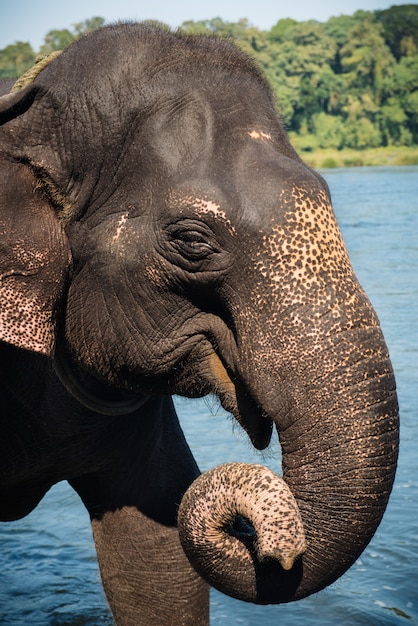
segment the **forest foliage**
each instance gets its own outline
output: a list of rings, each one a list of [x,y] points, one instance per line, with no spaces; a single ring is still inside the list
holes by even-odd
[[[231,38],[254,58],[263,69],[271,84],[287,129],[301,150],[308,152],[321,148],[332,148],[338,150],[346,148],[361,149],[383,146],[407,146],[418,145],[418,4],[406,4],[379,11],[358,11],[351,15],[341,15],[329,18],[326,22],[311,21],[299,22],[292,19],[281,19],[268,31],[261,30],[243,19],[233,23],[217,18],[204,21],[185,21],[179,29],[189,33],[210,33]],[[48,31],[40,51],[35,52],[27,42],[15,42],[0,51],[0,77],[14,77],[20,75],[33,64],[38,53],[44,54],[64,47],[81,34],[104,25],[105,19],[95,16],[68,29]]]

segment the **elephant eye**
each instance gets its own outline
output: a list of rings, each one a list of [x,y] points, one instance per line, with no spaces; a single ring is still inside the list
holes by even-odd
[[[205,256],[211,251],[211,247],[208,241],[199,233],[195,231],[184,233],[180,239],[178,239],[183,252],[185,252],[189,255],[194,257],[198,257]]]
[[[191,261],[199,261],[208,258],[212,253],[217,251],[217,247],[213,237],[209,231],[208,233],[206,228],[194,225],[190,227],[185,224],[178,224],[171,227],[169,231],[171,244],[175,251]]]

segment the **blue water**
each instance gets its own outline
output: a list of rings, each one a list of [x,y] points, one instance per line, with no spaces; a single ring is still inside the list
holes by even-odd
[[[378,313],[390,351],[397,379],[401,414],[401,448],[396,482],[383,522],[363,555],[343,577],[326,590],[297,603],[281,606],[259,607],[241,603],[213,591],[211,598],[211,625],[228,626],[302,626],[360,625],[369,626],[418,624],[418,411],[415,397],[418,387],[418,167],[399,168],[358,168],[323,172],[332,190],[334,208],[354,266]],[[0,525],[0,624],[18,626],[110,626],[112,622],[100,584],[88,516],[77,497],[65,483],[60,483],[51,490],[33,513],[18,522]],[[202,470],[230,460],[264,462],[274,469],[279,470],[278,447],[263,454],[253,451],[245,436],[213,399],[191,401],[179,398],[176,402],[187,438]]]

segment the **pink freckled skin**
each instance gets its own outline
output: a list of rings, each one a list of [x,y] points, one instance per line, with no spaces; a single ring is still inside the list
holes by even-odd
[[[234,585],[233,580],[236,574],[235,562],[246,564],[250,570],[252,557],[244,543],[224,530],[233,523],[239,515],[250,521],[256,532],[254,547],[258,562],[277,560],[284,570],[291,570],[295,561],[306,549],[306,541],[302,522],[296,502],[286,483],[269,469],[260,465],[252,465],[240,463],[230,463],[216,468],[204,474],[193,483],[183,498],[179,511],[178,524],[181,541],[186,554],[198,571],[209,578],[214,586]],[[213,575],[212,563],[221,563]]]

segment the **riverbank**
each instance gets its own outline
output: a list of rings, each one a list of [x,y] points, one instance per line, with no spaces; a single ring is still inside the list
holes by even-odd
[[[292,142],[295,148],[306,163],[316,169],[321,169],[366,166],[395,166],[418,165],[418,146],[406,147],[391,147],[373,148],[362,150],[355,150],[347,149],[339,151],[334,149],[326,149],[309,152],[298,150],[297,140]]]

